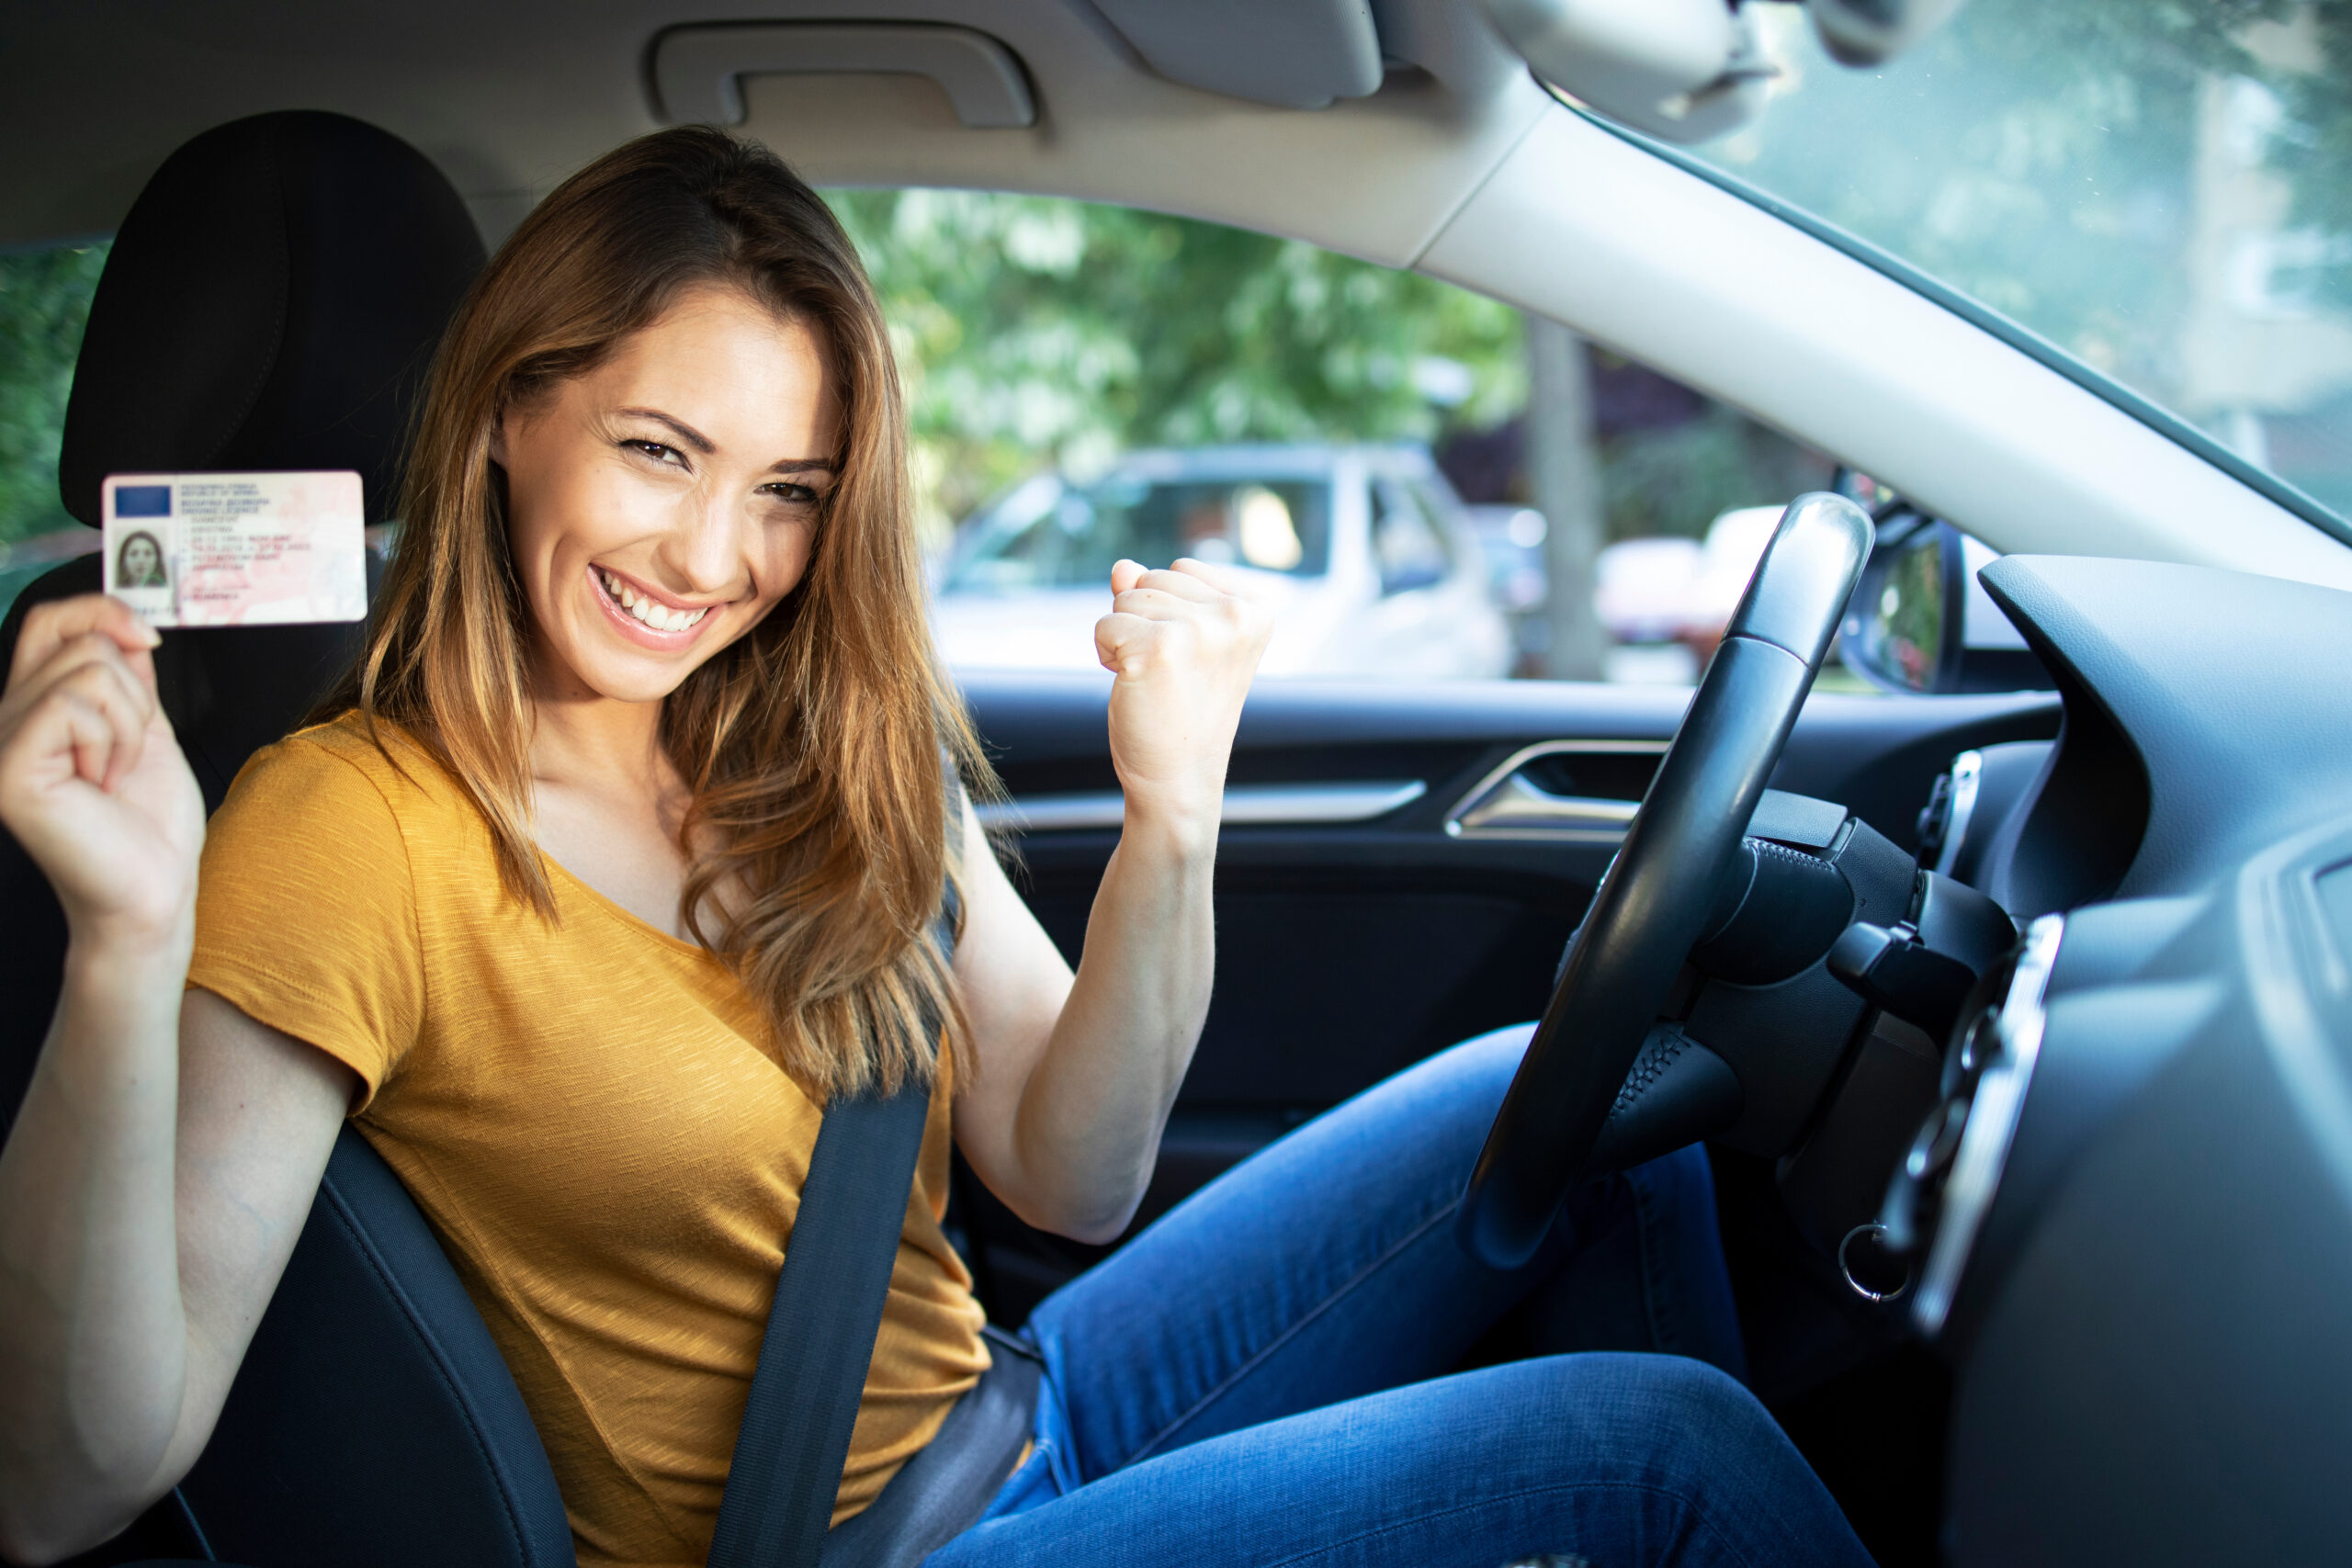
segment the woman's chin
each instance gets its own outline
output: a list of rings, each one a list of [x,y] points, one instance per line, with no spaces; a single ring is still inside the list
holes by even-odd
[[[659,651],[633,646],[598,626],[568,646],[548,647],[553,664],[572,675],[571,686],[599,699],[629,704],[659,703],[675,692],[719,643],[697,641],[690,649]]]
[[[703,649],[696,648],[691,657],[664,657],[639,652],[610,653],[595,660],[592,683],[600,694],[618,702],[656,703],[674,693],[705,660]]]

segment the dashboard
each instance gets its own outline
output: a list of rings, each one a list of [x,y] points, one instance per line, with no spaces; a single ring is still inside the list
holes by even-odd
[[[1953,1359],[1957,1380],[1948,1504],[1951,1548],[1962,1563],[2342,1561],[2352,1540],[2352,1344],[2345,1306],[2352,1298],[2352,593],[2214,570],[2120,560],[2009,557],[1981,577],[2052,674],[2064,704],[2061,738],[1984,842],[1976,881],[2027,927],[2017,954],[1981,984],[1953,1037],[1940,1100],[1897,1172],[1929,1223],[1912,1317]]]

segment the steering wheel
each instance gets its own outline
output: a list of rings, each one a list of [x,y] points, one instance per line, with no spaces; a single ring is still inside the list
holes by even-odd
[[[1846,497],[1815,491],[1787,506],[1679,727],[1564,960],[1555,988],[1473,1170],[1457,1217],[1457,1240],[1470,1255],[1497,1268],[1516,1268],[1536,1250],[1568,1190],[1585,1169],[1675,978],[1709,920],[1722,880],[1781,754],[1873,544],[1871,521]]]

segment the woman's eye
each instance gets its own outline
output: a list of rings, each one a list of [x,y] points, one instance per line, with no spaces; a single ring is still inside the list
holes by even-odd
[[[789,481],[776,481],[762,487],[762,492],[796,506],[814,506],[820,499],[817,491],[809,486]]]
[[[664,444],[650,440],[632,438],[622,441],[621,446],[664,465],[684,466],[684,457],[675,448]]]

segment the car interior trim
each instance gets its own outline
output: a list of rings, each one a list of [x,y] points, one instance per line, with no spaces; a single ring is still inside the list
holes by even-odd
[[[780,22],[672,28],[656,36],[648,53],[648,73],[657,116],[668,122],[739,126],[747,117],[742,78],[775,74],[898,73],[927,77],[944,92],[960,123],[967,129],[1023,129],[1035,125],[1038,112],[1019,59],[1001,41],[972,28],[943,24],[887,22],[828,23]]]
[[[1973,750],[1956,755],[1950,769],[1951,793],[1947,823],[1935,871],[1948,876],[1954,875],[1962,849],[1972,825],[1979,795],[1983,766],[1982,752]]]
[[[1528,778],[1522,771],[1529,762],[1553,755],[1663,756],[1668,742],[1614,739],[1553,739],[1523,747],[1485,775],[1455,803],[1443,820],[1443,832],[1455,839],[1526,839],[1612,843],[1621,840],[1639,808],[1639,800],[1555,794]]]
[[[1224,794],[1220,822],[1227,826],[1289,826],[1360,823],[1382,817],[1408,806],[1428,793],[1426,781],[1417,780],[1244,785],[1230,786]],[[1116,829],[1124,822],[1125,798],[1120,791],[1087,791],[1029,795],[1001,804],[980,804],[975,808],[984,828],[1036,832]]]
[[[1949,1314],[1978,1232],[1992,1203],[2030,1085],[2046,1023],[2045,999],[2064,929],[2064,916],[2052,913],[2036,918],[2026,933],[1996,1026],[2000,1052],[1985,1068],[1973,1096],[1942,1201],[1941,1213],[1913,1306],[1914,1324],[1929,1338],[1939,1333]]]
[[[1837,1260],[1840,1273],[1849,1288],[1860,1299],[1877,1304],[1899,1300],[1912,1285],[1908,1276],[1886,1289],[1861,1277],[1855,1260],[1850,1255],[1857,1242],[1883,1243],[1889,1228],[1878,1221],[1869,1221],[1852,1227],[1838,1245]]]

